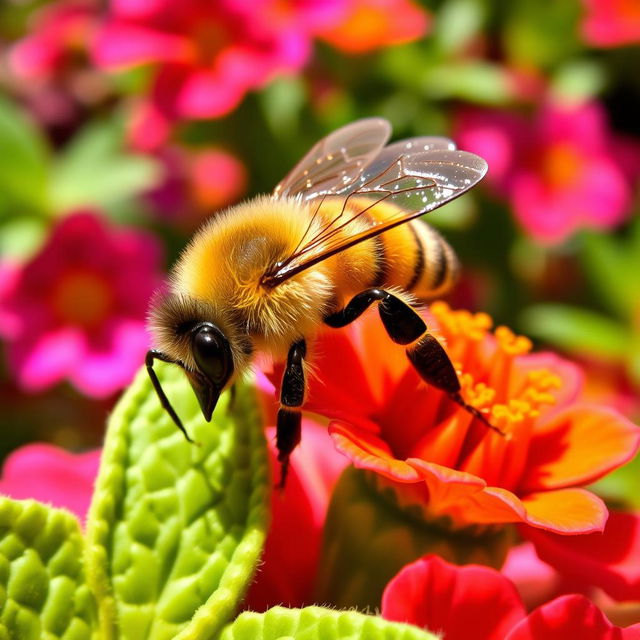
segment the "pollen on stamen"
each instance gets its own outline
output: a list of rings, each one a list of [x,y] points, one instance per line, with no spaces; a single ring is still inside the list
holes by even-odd
[[[453,363],[458,375],[461,387],[460,392],[466,403],[485,414],[490,423],[505,434],[507,441],[525,432],[540,414],[543,407],[554,405],[557,400],[553,392],[562,386],[562,379],[547,368],[528,371],[516,389],[513,384],[512,365],[517,356],[526,356],[532,349],[531,339],[516,334],[506,326],[500,326],[491,333],[492,319],[488,314],[463,311],[452,311],[445,302],[436,302],[429,308],[439,324],[439,333],[456,357]],[[490,362],[486,362],[478,346],[492,333],[495,338],[497,348]]]
[[[532,343],[530,339],[524,336],[517,336],[512,330],[505,326],[498,326],[495,331],[494,334],[502,351],[511,356],[525,355],[531,351],[532,347]]]
[[[491,329],[493,322],[491,318],[488,314],[482,312],[473,314],[466,310],[452,311],[448,305],[441,300],[432,304],[430,308],[431,312],[438,321],[441,329],[445,335],[465,338],[474,342],[479,342],[486,336],[487,332]]]

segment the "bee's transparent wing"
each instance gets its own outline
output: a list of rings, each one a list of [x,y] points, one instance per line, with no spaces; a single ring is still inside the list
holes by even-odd
[[[390,135],[391,128],[388,122],[381,118],[367,118],[352,123],[333,132],[318,142],[276,187],[273,194],[276,198],[297,196],[306,201],[324,196],[338,194],[355,184],[368,164],[379,155]]]
[[[317,207],[313,217],[323,221],[320,231],[308,238],[303,238],[294,254],[274,267],[271,273],[266,274],[265,282],[273,286],[330,256],[424,214],[460,196],[482,179],[487,170],[487,163],[480,157],[468,152],[454,150],[445,145],[444,139],[439,139],[441,146],[432,150],[410,150],[399,155],[393,152],[388,154],[386,148],[361,174],[353,186],[338,196],[344,202],[338,213],[328,220],[322,210],[329,198],[336,198],[331,194],[310,205]],[[381,220],[367,214],[382,203],[391,203],[397,211]],[[367,228],[362,229],[363,222]]]

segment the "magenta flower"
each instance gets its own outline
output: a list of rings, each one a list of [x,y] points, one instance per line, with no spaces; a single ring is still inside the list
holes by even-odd
[[[321,2],[306,2],[295,4],[296,10],[280,11],[279,7],[289,7],[288,3],[263,0],[257,4],[232,0],[211,1],[207,0],[155,0],[148,2],[133,0],[112,0],[106,23],[98,36],[94,51],[95,62],[101,67],[118,68],[145,65],[152,65],[152,85],[136,116],[133,137],[138,146],[150,148],[162,143],[169,133],[172,124],[178,120],[221,117],[234,109],[249,90],[262,86],[278,73],[298,70],[306,61],[310,53],[310,35],[299,27],[303,22],[292,17],[315,11]]]
[[[597,47],[612,47],[625,45],[640,44],[640,3],[636,0],[582,0],[586,10],[581,27],[583,37],[587,43]]]
[[[513,113],[475,110],[463,112],[459,118],[457,138],[461,146],[485,157],[491,168],[487,178],[500,193],[510,200],[517,219],[527,232],[541,243],[559,243],[582,227],[608,229],[622,222],[629,213],[631,202],[631,189],[622,164],[617,153],[617,142],[608,128],[603,108],[596,102],[573,105],[554,104],[550,102],[531,120]]]
[[[426,556],[402,569],[388,584],[382,597],[382,616],[390,620],[410,623],[438,633],[448,640],[462,640],[470,637],[476,640],[563,640],[571,638],[586,640],[638,640],[640,636],[640,623],[624,628],[614,626],[595,605],[582,595],[566,595],[544,604],[528,615],[512,583],[496,570],[487,567],[472,565],[457,568],[436,556]]]
[[[11,271],[9,285],[2,287],[0,302],[0,333],[7,341],[8,360],[20,386],[29,391],[38,391],[66,378],[87,395],[99,397],[108,395],[126,386],[143,360],[149,342],[145,327],[145,316],[149,297],[161,282],[161,250],[154,238],[143,232],[109,227],[100,217],[91,213],[79,213],[65,218],[59,223],[40,252],[21,268]]]
[[[46,78],[64,71],[66,66],[75,64],[79,53],[84,53],[97,26],[98,18],[98,5],[94,0],[68,0],[52,4],[35,14],[30,34],[15,45],[11,53],[10,61],[12,70],[22,78]]]
[[[35,499],[58,508],[64,508],[75,514],[82,522],[85,518],[92,496],[94,480],[97,474],[101,453],[99,449],[79,454],[74,454],[49,444],[33,443],[20,448],[12,453],[4,463],[0,480],[0,494],[6,495],[14,499]]]
[[[164,180],[147,195],[147,199],[151,202],[161,218],[187,232],[191,232],[207,217],[218,210],[238,201],[245,191],[247,182],[246,168],[236,156],[221,148],[211,147],[192,149],[175,146],[168,146],[157,153],[165,168]]]

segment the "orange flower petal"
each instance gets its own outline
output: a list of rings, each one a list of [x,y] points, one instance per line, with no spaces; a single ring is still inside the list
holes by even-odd
[[[483,480],[471,474],[434,463],[429,462],[416,458],[409,458],[406,463],[414,468],[425,482],[429,491],[429,503],[434,505],[438,510],[449,505],[455,504],[482,490],[487,485]]]
[[[528,474],[522,479],[522,490],[527,492],[548,489],[562,488],[592,482],[633,458],[640,445],[640,429],[616,412],[604,407],[581,405],[561,412],[537,430],[531,441],[528,462]]]
[[[355,467],[374,471],[394,481],[406,483],[420,482],[420,475],[407,463],[394,457],[387,443],[374,433],[349,423],[338,421],[332,421],[329,427],[329,432],[337,449],[351,460]]]
[[[526,516],[524,520],[527,524],[561,534],[571,534],[599,532],[603,530],[608,516],[606,507],[600,498],[583,489],[574,488],[531,494],[521,499],[526,511]]]

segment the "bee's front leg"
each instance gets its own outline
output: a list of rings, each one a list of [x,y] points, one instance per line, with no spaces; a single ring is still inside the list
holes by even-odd
[[[281,465],[281,475],[278,487],[284,488],[286,481],[290,455],[300,441],[301,433],[301,412],[300,408],[304,402],[306,386],[303,362],[306,355],[306,344],[304,338],[292,345],[289,350],[286,367],[283,376],[280,397],[280,408],[277,415],[276,436],[276,444],[278,451],[278,460]]]

